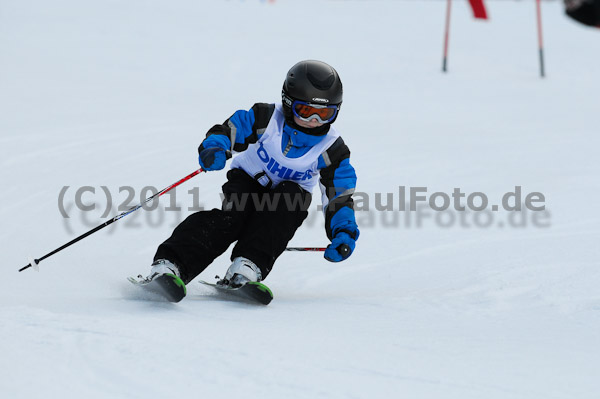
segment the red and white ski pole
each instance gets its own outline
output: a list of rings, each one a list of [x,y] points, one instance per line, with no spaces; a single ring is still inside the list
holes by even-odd
[[[34,259],[30,258],[30,263],[18,270],[21,272],[31,267],[39,271],[39,263],[45,259],[87,237],[108,226],[120,219],[140,209],[141,207],[155,198],[159,197],[176,187],[204,171],[202,167],[183,178],[146,199],[139,204],[125,211],[105,222],[48,253],[38,259]],[[326,248],[316,247],[291,247],[286,249],[286,251],[317,251],[321,252],[326,250]],[[346,250],[342,249],[342,251],[347,252]]]
[[[327,249],[324,247],[288,247],[284,250],[287,251],[294,251],[303,252],[307,251],[316,252],[323,252]]]
[[[324,247],[288,247],[284,250],[287,251],[310,252],[323,252],[328,248]],[[341,244],[337,249],[338,253],[344,257],[348,256],[348,255],[350,251],[350,247],[346,244]]]
[[[116,221],[141,208],[142,206],[155,198],[159,197],[202,172],[203,172],[202,167],[173,184],[149,197],[141,203],[125,211],[85,233],[79,236],[58,248],[41,257],[38,259],[30,259],[30,263],[18,270],[20,272],[31,267],[39,271],[38,264],[43,260],[72,245],[81,240],[106,227],[110,225]]]

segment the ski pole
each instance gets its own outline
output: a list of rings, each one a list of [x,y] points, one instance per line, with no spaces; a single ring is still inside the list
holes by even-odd
[[[323,252],[328,248],[324,247],[288,247],[284,250],[286,251],[311,252]],[[350,249],[348,245],[346,244],[342,244],[337,250],[340,255],[345,256],[349,253]]]
[[[141,208],[145,204],[153,199],[162,195],[181,184],[204,171],[200,168],[173,184],[151,196],[139,204],[127,210],[72,240],[38,259],[30,259],[30,263],[19,270],[21,272],[31,267],[38,270],[38,264],[43,260],[49,257],[98,231],[108,226],[116,221]]]
[[[294,251],[303,252],[307,251],[322,252],[326,250],[326,248],[324,247],[288,247],[284,250],[287,251]]]

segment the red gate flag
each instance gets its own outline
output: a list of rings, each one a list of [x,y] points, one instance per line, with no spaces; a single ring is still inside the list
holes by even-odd
[[[485,6],[483,0],[469,0],[469,2],[472,8],[474,16],[477,19],[488,19],[488,18]]]

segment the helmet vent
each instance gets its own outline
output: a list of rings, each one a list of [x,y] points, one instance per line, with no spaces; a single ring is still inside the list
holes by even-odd
[[[334,84],[335,80],[335,76],[331,73],[327,73],[327,76],[323,76],[323,74],[318,75],[310,72],[306,73],[308,79],[314,87],[320,90],[328,90]]]

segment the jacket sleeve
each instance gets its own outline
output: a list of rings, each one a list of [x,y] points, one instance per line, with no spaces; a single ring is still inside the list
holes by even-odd
[[[355,171],[350,162],[350,150],[340,136],[319,158],[320,178],[320,185],[323,196],[323,209],[325,217],[325,222],[326,234],[331,241],[338,232],[344,231],[349,234],[352,238],[357,239],[359,235],[358,227],[356,223],[352,196],[355,190],[357,178]]]
[[[218,124],[209,129],[204,140],[198,149],[199,152],[206,148],[215,147],[241,152],[247,149],[248,145],[257,142],[264,132],[270,120],[275,108],[275,104],[259,103],[255,103],[249,111],[242,110],[238,110],[222,124]]]

